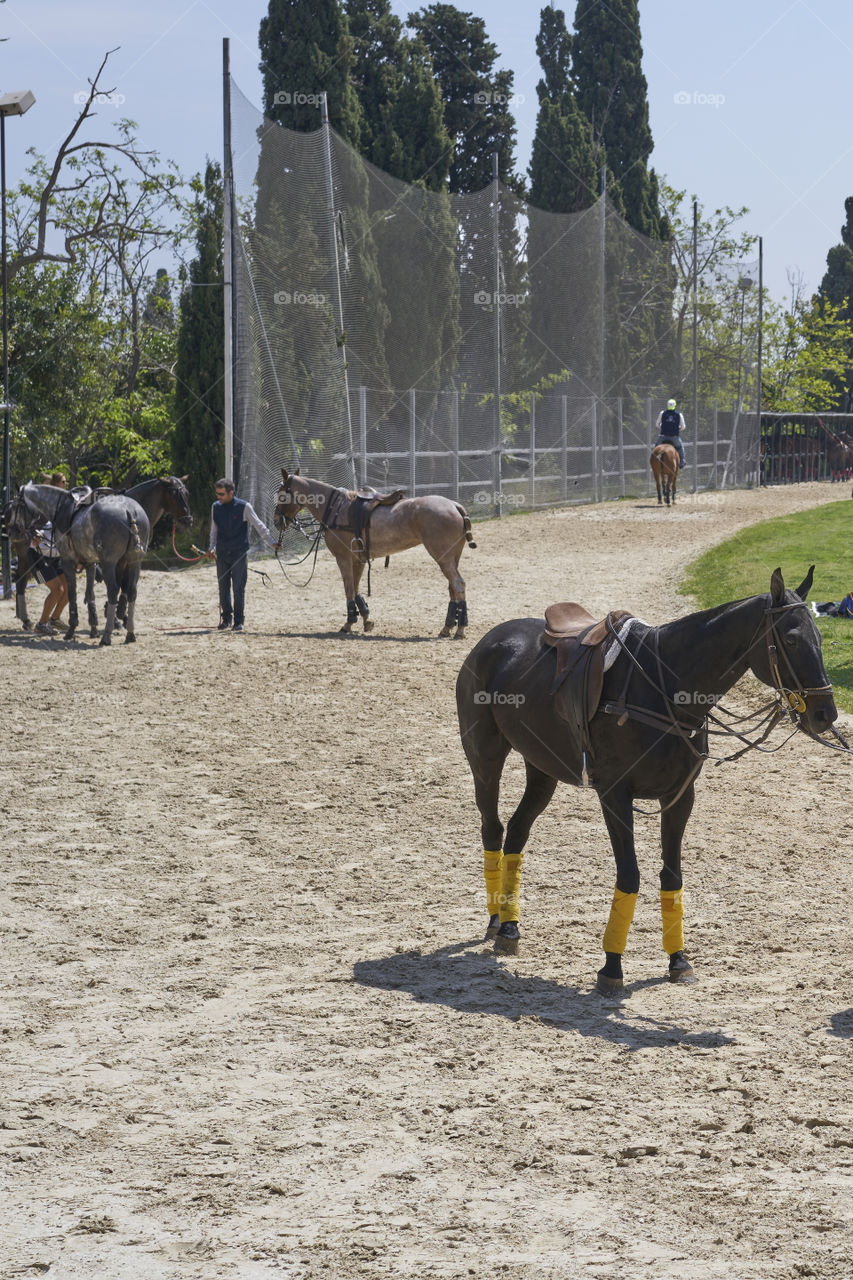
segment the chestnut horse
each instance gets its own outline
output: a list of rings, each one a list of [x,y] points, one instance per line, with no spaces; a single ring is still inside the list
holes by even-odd
[[[295,521],[298,511],[306,507],[316,517],[327,546],[337,562],[343,580],[347,604],[347,620],[340,631],[350,633],[361,615],[365,632],[373,629],[366,600],[357,591],[367,561],[422,545],[439,566],[448,582],[450,601],[441,636],[449,636],[455,624],[454,638],[463,639],[468,622],[465,583],[459,572],[459,560],[467,542],[472,548],[476,546],[471,534],[471,522],[464,508],[458,503],[441,495],[401,498],[391,505],[378,505],[371,515],[368,536],[360,536],[349,521],[348,511],[358,494],[319,480],[302,477],[299,472],[289,473],[282,467],[282,482],[277,495],[273,524],[280,533]]]
[[[675,505],[677,478],[680,461],[678,450],[674,446],[667,444],[658,444],[653,450],[650,457],[650,463],[656,484],[658,505],[661,505],[663,500],[669,506],[671,501]]]

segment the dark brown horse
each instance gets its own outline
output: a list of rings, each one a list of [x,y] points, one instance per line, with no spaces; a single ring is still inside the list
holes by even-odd
[[[650,457],[650,464],[656,484],[658,505],[665,501],[666,505],[675,504],[677,480],[680,460],[678,450],[670,444],[658,444],[653,450]]]
[[[454,625],[456,638],[463,638],[468,621],[465,583],[459,571],[459,561],[466,543],[475,548],[469,516],[459,503],[438,494],[398,500],[393,505],[377,506],[371,517],[368,548],[364,535],[359,535],[347,514],[358,494],[320,481],[282,470],[282,484],[278,492],[274,516],[275,527],[281,532],[292,523],[301,509],[308,508],[319,524],[327,546],[337,562],[343,581],[347,604],[347,620],[340,631],[349,633],[361,615],[365,632],[372,629],[367,602],[357,591],[368,558],[381,558],[422,545],[438,565],[448,582],[450,602],[441,636],[449,636]]]
[[[490,929],[497,951],[517,952],[521,861],[533,822],[549,804],[559,782],[591,786],[598,795],[616,863],[616,888],[603,944],[607,960],[598,977],[601,990],[622,986],[622,958],[641,881],[634,843],[634,801],[640,799],[659,800],[663,867],[660,878],[663,943],[672,982],[690,979],[693,971],[683,952],[681,851],[683,835],[694,804],[694,782],[708,755],[707,714],[748,669],[776,691],[778,718],[789,714],[797,727],[814,738],[830,729],[838,714],[821,657],[821,640],[805,600],[813,580],[813,566],[796,592],[786,589],[780,570],[773,572],[770,592],[703,611],[654,628],[625,614],[609,637],[617,649],[584,732],[578,730],[578,705],[590,715],[586,684],[579,705],[571,677],[559,683],[561,651],[547,644],[544,619],[516,619],[493,628],[468,655],[457,681],[457,709],[463,749],[470,765],[481,823]],[[512,748],[525,759],[526,789],[504,832],[498,809],[501,774]],[[575,648],[570,657],[575,665],[582,656]]]

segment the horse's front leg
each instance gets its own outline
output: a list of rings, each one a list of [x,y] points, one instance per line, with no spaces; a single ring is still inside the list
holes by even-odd
[[[694,787],[691,783],[676,803],[664,811],[661,818],[661,839],[663,866],[660,875],[660,894],[662,921],[662,945],[669,958],[668,976],[672,982],[694,982],[693,969],[684,954],[683,919],[683,887],[681,867],[681,852],[683,835],[694,804]]]
[[[621,959],[626,947],[639,890],[639,873],[634,843],[632,798],[626,787],[616,786],[599,798],[616,862],[616,885],[602,944],[607,960],[598,973],[597,989],[604,995],[623,988],[623,973]]]
[[[334,540],[327,538],[327,544],[334,555],[342,577],[347,603],[347,620],[340,630],[342,634],[349,634],[358,620],[359,614],[356,602],[355,569],[354,558],[349,548],[343,545],[341,538],[335,535]]]
[[[95,564],[88,564],[86,568],[86,588],[84,598],[88,611],[89,633],[92,638],[98,637],[98,621],[97,608],[95,600]]]
[[[68,626],[64,638],[67,642],[73,638],[79,622],[77,599],[76,561],[74,559],[68,560],[62,558],[61,563],[62,570],[66,578],[68,589]]]

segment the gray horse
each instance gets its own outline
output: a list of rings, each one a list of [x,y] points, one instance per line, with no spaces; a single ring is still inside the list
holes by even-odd
[[[76,566],[99,565],[108,593],[107,621],[100,645],[110,645],[115,622],[116,608],[120,590],[126,594],[128,603],[126,644],[134,642],[134,612],[141,562],[150,538],[150,523],[142,506],[132,498],[118,495],[105,497],[90,505],[77,508],[74,496],[69,492],[49,485],[28,483],[19,490],[19,496],[28,509],[50,520],[55,531],[55,541],[69,589],[69,624],[64,639],[72,639],[78,624]]]

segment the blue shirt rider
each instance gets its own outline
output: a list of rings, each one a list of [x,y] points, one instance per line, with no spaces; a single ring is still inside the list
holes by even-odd
[[[674,398],[667,401],[666,409],[660,412],[657,419],[656,428],[659,434],[655,444],[671,444],[679,451],[681,469],[685,468],[685,453],[681,435],[686,429],[684,417],[676,408],[676,401]]]

